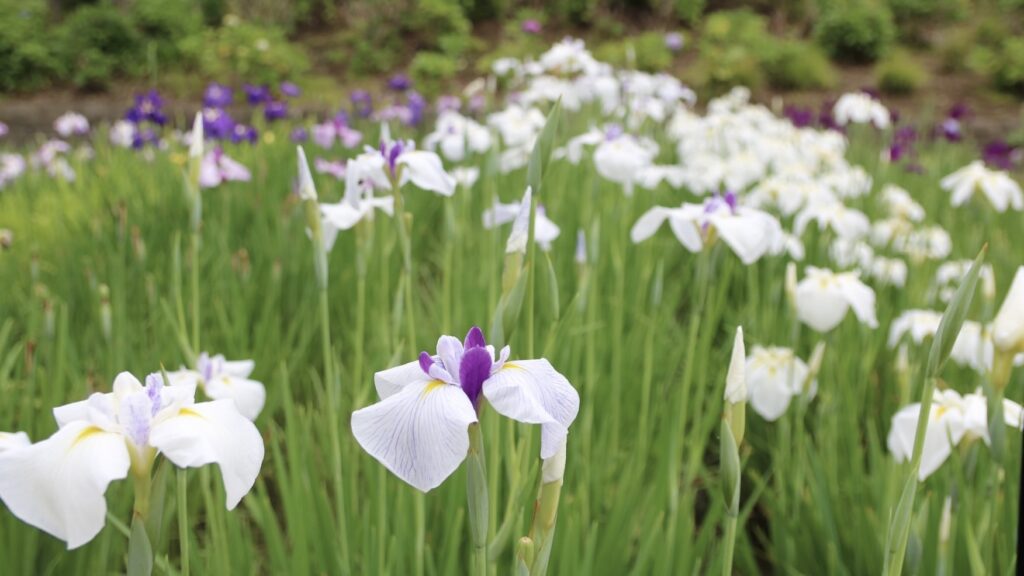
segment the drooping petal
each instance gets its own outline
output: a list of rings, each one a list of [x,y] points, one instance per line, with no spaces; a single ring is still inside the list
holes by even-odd
[[[155,423],[150,433],[150,444],[177,466],[183,468],[200,467],[214,462],[220,468],[227,499],[226,503],[229,510],[234,509],[244,495],[250,491],[259,473],[264,457],[264,445],[262,437],[253,423],[239,412],[232,400],[216,400],[181,407],[174,414]]]
[[[252,373],[255,367],[255,361],[247,358],[246,360],[224,361],[222,365],[222,371],[229,375],[241,378],[248,378]]]
[[[126,477],[130,466],[129,453],[123,436],[102,429],[85,421],[73,421],[61,428],[48,439],[30,446],[0,454],[0,498],[17,518],[66,542],[69,550],[91,541],[104,527],[107,507],[104,495],[109,483]]]
[[[769,220],[754,216],[743,217],[725,216],[714,215],[711,220],[715,228],[723,240],[746,266],[757,261],[772,246],[774,238],[771,237]]]
[[[797,285],[796,295],[797,313],[800,320],[818,332],[828,332],[840,323],[849,309],[849,303],[835,285],[819,283],[817,278],[806,278]]]
[[[469,449],[468,426],[478,420],[472,404],[461,388],[438,381],[421,381],[404,386],[399,393],[390,395],[380,402],[354,412],[351,421],[353,434],[363,449],[401,479],[419,490],[426,492],[438,486],[457,469],[466,457]]]
[[[484,395],[497,412],[520,422],[542,425],[541,458],[551,458],[564,442],[568,432],[568,428],[575,419],[579,410],[579,395],[564,376],[558,373],[546,359],[508,361],[483,384]]]
[[[650,209],[641,216],[632,227],[630,234],[632,242],[638,243],[643,241],[654,235],[657,230],[669,217],[673,213],[673,209],[659,206],[655,206]]]
[[[266,391],[264,386],[261,382],[242,377],[223,374],[215,377],[205,383],[204,390],[206,396],[214,400],[228,399],[233,400],[239,412],[250,420],[255,420],[263,409],[266,398]]]
[[[850,276],[844,276],[840,278],[839,287],[843,295],[853,310],[858,319],[870,328],[877,328],[878,324],[876,317],[875,306],[876,297],[874,291],[852,275]]]
[[[374,382],[379,397],[383,400],[399,392],[408,385],[425,383],[431,379],[424,371],[419,361],[415,361],[374,373]]]
[[[456,180],[444,170],[441,160],[435,153],[423,151],[411,151],[402,153],[397,163],[403,165],[402,176],[402,185],[410,181],[421,189],[435,192],[444,196],[451,196],[455,193]]]
[[[106,430],[113,430],[116,426],[115,402],[113,393],[94,393],[88,399],[53,408],[54,417],[59,427],[63,427],[72,422],[83,421],[95,424]]]

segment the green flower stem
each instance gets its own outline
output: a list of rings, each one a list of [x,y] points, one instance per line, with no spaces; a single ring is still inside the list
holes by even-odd
[[[189,576],[190,570],[189,531],[187,500],[187,471],[184,469],[177,469],[177,503],[178,519],[179,539],[181,559],[181,576]]]

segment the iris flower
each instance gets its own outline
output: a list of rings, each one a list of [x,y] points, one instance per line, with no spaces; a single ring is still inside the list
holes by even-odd
[[[244,166],[226,155],[221,148],[217,147],[206,154],[201,162],[199,182],[202,188],[213,188],[226,181],[248,181],[252,178],[249,170]]]
[[[506,204],[496,200],[494,206],[483,213],[483,225],[485,229],[491,229],[507,223],[516,221],[521,213],[526,212],[522,222],[528,222],[528,216],[530,208],[531,192],[529,188],[521,202]],[[538,205],[535,214],[535,239],[538,245],[545,251],[550,250],[551,244],[560,234],[560,228],[546,216],[546,212],[542,206]]]
[[[752,264],[785,240],[778,220],[766,212],[739,205],[736,196],[730,192],[707,200],[703,205],[686,203],[677,208],[655,206],[640,217],[631,230],[631,238],[634,243],[638,243],[652,236],[666,220],[680,243],[691,252],[699,252],[718,235],[746,265]]]
[[[194,389],[201,386],[206,396],[215,400],[232,399],[239,411],[250,420],[255,420],[265,404],[266,392],[263,383],[249,378],[255,366],[254,360],[227,361],[223,355],[211,356],[204,351],[197,359],[195,369],[182,368],[168,374],[171,385],[187,385]]]
[[[767,421],[775,421],[785,413],[793,397],[803,394],[805,385],[811,371],[804,361],[795,355],[791,349],[779,347],[767,347],[755,346],[746,361],[746,377],[750,403],[754,410]],[[817,393],[817,381],[812,381],[806,391],[807,398],[812,399]]]
[[[942,188],[952,193],[952,206],[963,206],[976,192],[981,192],[998,212],[1005,212],[1008,208],[1017,211],[1024,210],[1024,194],[1020,185],[1011,178],[1005,171],[988,169],[982,161],[977,160],[943,178],[939,183]]]
[[[367,452],[405,482],[424,492],[437,487],[466,459],[469,448],[468,425],[476,423],[484,399],[500,414],[524,423],[542,425],[541,458],[553,458],[564,445],[570,426],[579,411],[579,396],[567,379],[556,371],[546,359],[509,361],[509,347],[503,348],[497,356],[493,347],[487,345],[481,330],[474,326],[463,341],[451,336],[439,337],[436,356],[423,351],[418,360],[375,374],[375,385],[381,401],[353,413],[351,425],[356,439]]]
[[[919,480],[923,481],[938,469],[951,453],[954,446],[980,438],[988,445],[990,441],[988,426],[987,399],[980,391],[962,396],[954,390],[935,390],[929,416],[929,424],[925,435],[919,471]],[[920,403],[914,403],[899,410],[892,418],[892,425],[887,441],[888,447],[898,463],[911,460],[921,408]],[[1022,407],[1013,401],[1003,399],[1004,421],[1006,425],[1022,429]]]
[[[797,314],[800,320],[818,332],[828,332],[837,326],[851,308],[861,322],[871,328],[878,327],[875,310],[875,293],[871,288],[862,283],[855,272],[836,273],[827,269],[808,266],[806,270],[806,277],[796,286],[796,302]]]
[[[194,386],[164,386],[160,374],[148,375],[145,387],[131,374],[123,372],[114,380],[112,393],[95,393],[87,400],[55,408],[54,415],[60,429],[50,437],[35,444],[4,450],[0,455],[0,498],[16,517],[66,542],[69,549],[80,547],[94,538],[104,527],[107,507],[104,495],[111,481],[125,479],[130,470],[134,476],[148,477],[156,456],[162,455],[180,468],[200,467],[214,462],[220,467],[227,498],[227,509],[233,509],[252,488],[262,464],[264,453],[263,440],[255,426],[241,414],[230,400],[194,403]]]

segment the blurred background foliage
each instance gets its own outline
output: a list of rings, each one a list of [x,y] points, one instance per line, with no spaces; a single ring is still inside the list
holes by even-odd
[[[407,71],[427,95],[440,93],[503,56],[528,57],[539,54],[552,41],[568,34],[585,37],[598,57],[615,65],[629,65],[648,71],[675,71],[699,90],[713,95],[738,84],[777,90],[812,90],[833,87],[837,67],[873,67],[876,85],[883,91],[904,94],[923,88],[932,73],[976,75],[981,85],[1024,98],[1024,0],[554,0],[550,2],[503,0],[0,0],[0,93],[26,93],[52,87],[94,91],[108,90],[114,82],[139,80],[190,89],[207,80],[271,83],[304,75],[342,79],[349,84],[399,70]],[[682,48],[665,43],[667,32],[683,32],[686,42]]]

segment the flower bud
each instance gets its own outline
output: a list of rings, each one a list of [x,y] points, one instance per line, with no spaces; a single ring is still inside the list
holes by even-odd
[[[563,481],[566,459],[566,444],[564,441],[562,445],[553,457],[543,460],[542,467],[542,484],[548,484],[554,482],[560,483]]]
[[[1024,266],[1020,266],[1017,271],[1007,294],[992,324],[992,336],[994,345],[997,351],[1013,354],[1024,351]]]
[[[790,305],[791,309],[796,310],[796,304],[797,274],[796,262],[789,261],[787,264],[785,276],[785,290],[787,299]]]

